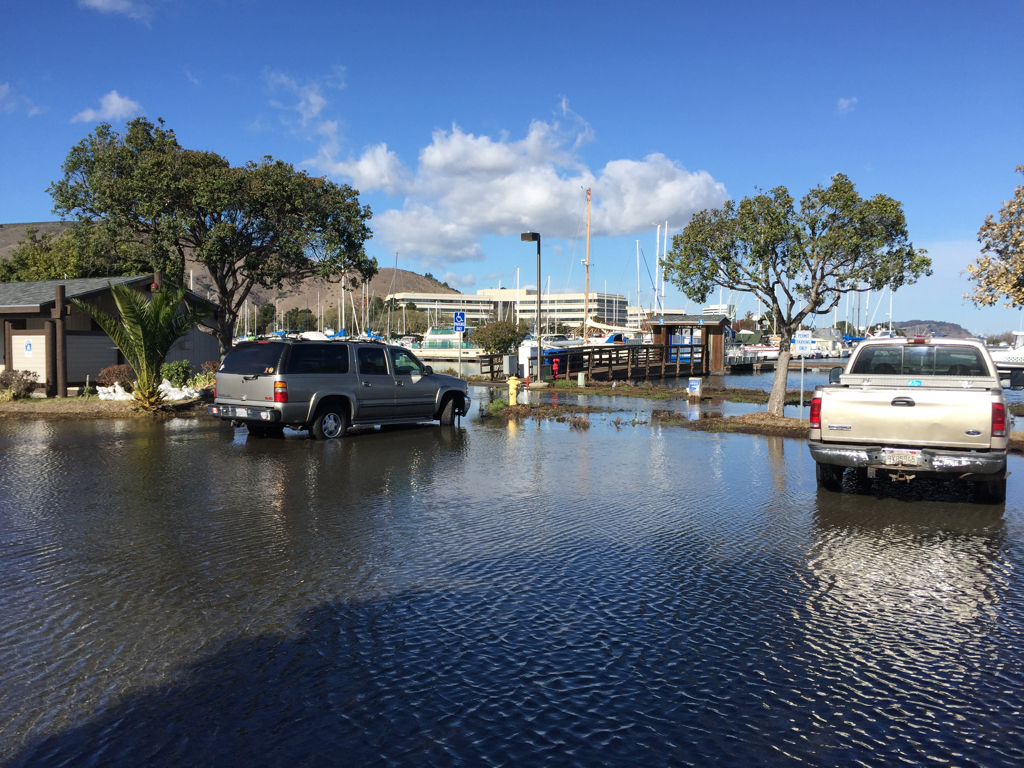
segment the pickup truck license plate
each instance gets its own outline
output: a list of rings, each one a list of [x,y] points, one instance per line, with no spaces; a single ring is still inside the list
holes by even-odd
[[[921,454],[920,450],[890,449],[887,448],[883,450],[883,460],[886,465],[918,466]]]
[[[246,408],[235,408],[235,416],[237,417],[244,418],[248,417],[248,412]]]

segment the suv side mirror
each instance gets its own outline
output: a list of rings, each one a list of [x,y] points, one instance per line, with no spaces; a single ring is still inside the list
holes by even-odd
[[[840,378],[844,370],[843,366],[836,366],[831,369],[829,375],[829,384],[840,384]]]
[[[1011,390],[1020,390],[1024,389],[1024,369],[1015,369],[1011,372],[1010,379],[1010,386]]]
[[[433,374],[433,370],[431,366],[430,365],[426,365],[423,370],[423,375],[428,376]]]

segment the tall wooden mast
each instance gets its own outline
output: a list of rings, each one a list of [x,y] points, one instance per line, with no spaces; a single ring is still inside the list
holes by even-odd
[[[589,332],[589,277],[590,255],[590,219],[591,189],[586,189],[587,211],[586,250],[585,273],[584,320],[583,337],[585,342]]]

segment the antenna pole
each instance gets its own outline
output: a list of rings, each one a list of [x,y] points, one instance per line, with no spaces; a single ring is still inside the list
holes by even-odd
[[[587,215],[586,252],[585,288],[584,305],[584,317],[583,338],[585,344],[588,335],[589,317],[589,278],[590,256],[590,218],[591,196],[591,189],[586,189]]]

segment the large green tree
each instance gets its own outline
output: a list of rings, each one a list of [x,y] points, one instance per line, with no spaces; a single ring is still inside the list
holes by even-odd
[[[827,187],[814,187],[801,199],[798,207],[784,186],[737,202],[727,201],[721,209],[704,210],[695,215],[682,233],[673,237],[673,246],[666,258],[666,275],[689,299],[703,303],[715,286],[752,293],[768,307],[782,341],[767,411],[782,416],[792,336],[809,315],[831,313],[844,293],[869,288],[876,291],[887,285],[893,290],[931,273],[931,262],[923,250],[915,249],[909,240],[901,203],[885,195],[862,199],[851,180],[838,173]]]
[[[967,267],[970,279],[976,283],[973,292],[964,296],[980,306],[990,306],[1003,298],[1008,306],[1024,306],[1024,185],[1019,185],[1012,200],[1004,202],[997,221],[990,213],[978,233],[978,239],[982,246],[982,255],[971,265]],[[1024,165],[1016,167],[1016,172],[1024,174]]]
[[[144,243],[156,268],[162,270],[169,282],[182,285],[186,255],[207,268],[220,310],[219,323],[211,330],[219,340],[222,356],[230,349],[235,322],[253,286],[275,289],[310,278],[336,283],[346,275],[351,286],[376,274],[377,262],[366,255],[363,244],[373,235],[367,224],[372,211],[359,203],[357,191],[295,170],[290,164],[268,157],[236,167],[214,152],[183,149],[173,131],[140,117],[130,122],[123,137],[105,123],[72,148],[63,165],[63,177],[49,187],[58,214],[101,223],[110,230]]]

